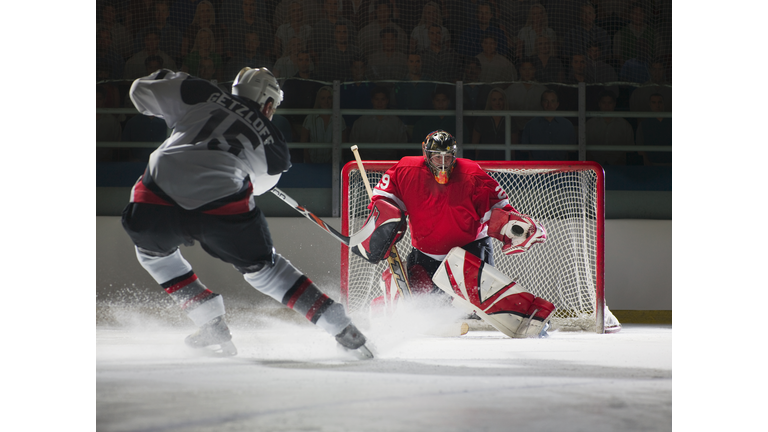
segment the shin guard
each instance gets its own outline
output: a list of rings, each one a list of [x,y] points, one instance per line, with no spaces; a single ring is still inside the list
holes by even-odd
[[[198,327],[219,316],[224,315],[225,311],[222,297],[218,294],[212,292],[204,285],[199,280],[188,262],[183,258],[178,249],[169,255],[163,256],[151,255],[137,248],[136,251],[139,262],[181,308]]]
[[[488,323],[506,335],[513,338],[538,337],[555,309],[553,304],[526,291],[501,272],[464,250],[458,247],[451,250],[433,277],[434,283],[453,298],[453,305],[476,313]]]
[[[280,255],[276,253],[274,265],[266,267],[259,271],[245,274],[244,278],[249,284],[261,292],[279,301],[288,307],[303,315],[311,322],[322,328],[335,337],[352,321],[347,315],[342,304],[336,302],[320,291],[314,283]]]

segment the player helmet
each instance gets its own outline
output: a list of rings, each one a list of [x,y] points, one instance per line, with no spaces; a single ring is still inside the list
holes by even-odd
[[[427,166],[429,167],[436,180],[439,184],[446,184],[456,163],[456,156],[457,146],[454,137],[448,132],[441,130],[437,130],[430,133],[425,139],[422,144],[423,152]]]
[[[274,99],[273,108],[277,108],[283,100],[283,92],[280,88],[276,78],[267,68],[253,68],[245,67],[237,75],[232,85],[232,94],[244,97],[254,101],[263,107],[270,98]]]

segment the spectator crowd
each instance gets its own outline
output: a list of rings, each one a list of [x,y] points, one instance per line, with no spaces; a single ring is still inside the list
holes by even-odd
[[[463,81],[463,110],[577,111],[579,82],[587,83],[587,111],[671,111],[671,0],[540,0],[98,0],[97,5],[97,108],[131,107],[126,96],[130,81],[161,68],[183,71],[227,86],[242,67],[268,67],[279,79],[287,97],[280,108],[327,109],[332,105],[332,81],[341,80],[341,107],[346,109],[453,110],[456,82]],[[425,133],[439,127],[456,134],[455,117],[442,115],[425,116],[364,115],[344,116],[341,135],[344,142],[421,142]],[[595,117],[586,122],[587,145],[671,145],[671,118]],[[553,113],[551,117],[511,117],[511,142],[525,144],[576,144],[576,121]],[[97,114],[97,141],[162,141],[167,133],[158,123],[135,117]],[[276,116],[289,142],[330,143],[333,125],[328,115]],[[504,144],[507,125],[504,115],[465,117],[463,142],[477,144]],[[590,152],[587,158],[608,165],[645,164],[671,164],[671,153]],[[575,160],[574,152],[516,151],[511,159]],[[330,152],[321,148],[292,153],[296,162],[329,162]],[[478,159],[504,159],[504,151],[479,150],[466,155]],[[380,150],[376,158],[392,158],[420,152]]]

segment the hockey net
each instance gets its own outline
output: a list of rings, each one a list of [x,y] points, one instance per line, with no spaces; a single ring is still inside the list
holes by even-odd
[[[503,255],[499,242],[494,242],[494,254],[495,266],[530,292],[555,304],[557,309],[551,320],[554,329],[603,333],[604,280],[604,181],[602,168],[596,163],[580,162],[478,161],[479,165],[504,188],[513,207],[539,221],[547,230],[547,241],[522,254],[511,256]],[[371,300],[381,295],[379,280],[387,261],[374,265],[351,253],[347,247],[342,246],[341,261],[341,291],[349,312],[354,313],[368,310]],[[367,207],[370,201],[361,173],[354,162],[349,162],[342,171],[342,232],[346,235],[356,232],[361,228],[369,213]],[[364,161],[364,167],[372,188],[394,161]],[[397,246],[403,260],[412,251],[410,228]]]

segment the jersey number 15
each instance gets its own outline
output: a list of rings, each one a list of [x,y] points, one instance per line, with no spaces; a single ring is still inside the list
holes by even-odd
[[[226,110],[220,108],[212,111],[211,116],[194,139],[193,143],[202,142],[209,139],[213,133],[222,123],[227,118],[232,116],[236,120],[222,133],[216,136],[224,138],[225,142],[223,143],[217,138],[210,139],[207,145],[208,149],[215,150],[226,151],[238,156],[244,149],[241,137],[243,137],[251,143],[254,149],[260,145],[261,140],[255,131],[249,126],[238,118],[230,115]]]

